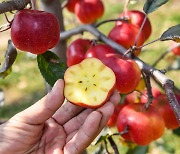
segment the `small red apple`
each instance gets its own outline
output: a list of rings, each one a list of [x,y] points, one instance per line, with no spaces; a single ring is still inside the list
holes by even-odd
[[[67,8],[69,12],[74,13],[75,11],[75,7],[76,3],[80,0],[68,0],[68,2],[66,6],[66,8]]]
[[[106,56],[106,54],[112,53],[116,53],[116,52],[111,46],[104,44],[99,44],[94,46],[93,46],[88,49],[86,53],[85,57],[92,57],[100,59],[100,60]]]
[[[178,45],[179,44],[179,46],[173,49],[172,50],[173,54],[177,56],[180,56],[180,43],[176,43],[177,42],[172,41],[170,45],[172,47],[174,47]]]
[[[70,66],[80,63],[85,57],[85,54],[88,49],[91,45],[91,41],[87,39],[78,39],[74,41],[69,45],[69,46],[66,52],[67,58],[67,65]]]
[[[60,29],[58,21],[56,17],[52,14],[47,12],[35,10],[23,9],[25,10],[20,10],[15,16],[11,26],[11,37],[12,41],[15,46],[16,47],[21,50],[30,52],[36,54],[41,54],[45,52],[49,49],[54,47],[58,42],[60,37]]]
[[[151,106],[147,109],[144,108],[144,104],[142,103],[133,103],[135,104],[130,104],[125,106],[120,112],[118,116],[117,123],[117,127],[119,132],[120,132],[124,131],[127,126],[128,128],[128,133],[122,135],[126,140],[134,142],[139,145],[140,145],[144,146],[161,137],[164,132],[165,126],[163,118],[156,108],[155,108],[152,106]]]
[[[103,64],[99,59],[95,58],[88,58],[77,64],[72,66],[67,69],[64,75],[65,86],[64,90],[64,94],[67,100],[74,104],[90,108],[96,108],[102,105],[108,100],[112,93],[114,89],[116,80],[114,72],[108,67]]]
[[[152,103],[152,107],[153,106],[158,109],[161,114],[163,117],[165,122],[166,128],[171,129],[175,129],[179,127],[177,120],[173,111],[171,108],[166,96],[166,95],[161,92],[160,91],[160,90],[156,88],[152,88],[152,91],[154,99]],[[147,91],[144,91],[142,96],[141,97],[140,101],[143,103],[146,103],[148,98],[147,93]]]
[[[127,23],[122,23],[122,24],[115,27],[111,30],[108,36],[109,38],[113,40],[127,49],[128,49],[132,46],[134,45],[137,34],[138,34],[139,28],[131,24]],[[141,33],[137,43],[137,47],[140,46],[144,43],[144,35],[145,34]],[[135,55],[138,55],[140,51],[141,50],[137,50],[136,52],[135,50]]]
[[[77,16],[77,17],[80,21],[81,22],[85,24],[89,24],[95,22],[98,18],[102,17],[102,16],[104,12],[104,6],[101,0],[80,0],[76,3],[75,8],[75,13]]]
[[[141,71],[139,67],[133,60],[126,58],[122,58],[120,55],[116,54],[107,54],[106,57],[102,58],[101,61],[107,66],[113,70],[116,76],[116,88],[120,93],[125,94],[129,93],[135,90],[135,89],[139,82],[141,78]]]
[[[138,27],[139,28],[140,28],[142,24],[145,17],[145,13],[142,12],[137,10],[133,10],[125,12],[120,15],[121,18],[124,17],[128,19],[128,21],[127,22],[132,24]],[[145,40],[144,41],[148,39],[151,33],[152,29],[152,27],[149,19],[147,18],[145,22],[144,26],[142,30],[142,34],[143,33],[145,37],[144,38]],[[122,21],[117,21],[116,24],[117,26],[122,24]]]

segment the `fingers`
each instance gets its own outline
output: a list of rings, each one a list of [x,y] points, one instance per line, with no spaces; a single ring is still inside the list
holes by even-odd
[[[44,123],[45,121],[51,117],[62,104],[64,100],[64,96],[63,92],[64,86],[64,81],[62,80],[58,80],[55,84],[52,90],[44,97],[39,101],[25,110],[14,116],[13,118],[15,118],[29,124],[33,124],[35,125]]]
[[[77,106],[69,102],[67,102],[60,108],[59,108],[53,116],[53,117],[60,125],[64,125],[64,124],[75,116],[79,113],[85,108],[78,106]]]
[[[75,131],[76,131],[81,127],[88,116],[93,110],[91,109],[87,109],[83,111],[78,115],[76,116],[72,119],[66,123],[63,125],[65,126],[63,126],[66,133],[68,135],[74,132]]]
[[[74,136],[66,145],[64,148],[64,154],[72,154],[70,153],[76,154],[81,153],[87,146],[91,144],[91,143],[103,128],[106,124],[109,118],[112,114],[114,110],[114,105],[110,102],[108,102],[99,108],[95,111],[91,112],[80,129],[79,130]]]
[[[94,111],[87,117],[83,125],[72,139],[65,145],[64,150],[64,154],[78,154],[82,152],[93,140],[96,136],[102,116],[101,113]]]
[[[113,103],[115,105],[117,105],[120,101],[120,94],[116,91],[115,90],[112,96],[111,96],[109,101]]]

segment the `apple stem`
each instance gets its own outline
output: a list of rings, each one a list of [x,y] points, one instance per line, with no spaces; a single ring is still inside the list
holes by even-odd
[[[120,21],[127,21],[127,18],[123,18],[125,17],[121,18],[111,19],[105,20],[96,24],[95,25],[96,29],[97,28],[106,23]]]
[[[156,60],[152,65],[152,67],[155,67],[163,58],[175,48],[178,47],[180,47],[179,43],[178,45],[172,46],[174,47],[170,47]]]
[[[125,14],[125,16],[128,11],[128,5],[130,1],[131,0],[125,0],[123,11]]]

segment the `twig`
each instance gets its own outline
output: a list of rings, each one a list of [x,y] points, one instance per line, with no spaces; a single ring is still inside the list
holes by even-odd
[[[107,154],[110,154],[109,150],[108,152],[107,142],[108,141],[104,140],[104,143]]]
[[[178,45],[171,47],[170,47],[157,59],[152,65],[152,67],[155,67],[165,56],[175,48],[178,47],[180,47],[179,43]]]
[[[135,41],[134,45],[136,46],[139,39],[140,35],[142,32],[142,30],[147,19],[147,15],[146,15],[142,23],[137,35]]]
[[[137,49],[140,49],[151,44],[160,40],[160,38],[157,39],[152,41],[148,43],[144,44],[141,46],[137,47]]]
[[[119,152],[117,146],[112,137],[113,136],[109,136],[108,139],[114,151],[114,154],[119,154]]]
[[[7,0],[9,1],[4,1],[1,3],[0,4],[0,14],[7,12],[10,12],[16,10],[20,10],[26,7],[31,1],[32,0]]]
[[[147,73],[142,72],[143,78],[144,78],[147,89],[148,100],[146,104],[145,102],[145,109],[148,109],[151,104],[153,100],[152,87],[151,88],[150,78],[150,74],[145,74]]]
[[[67,5],[70,0],[66,0],[61,4],[61,8],[64,9]]]
[[[167,82],[162,86],[165,88],[165,92],[168,98],[170,105],[173,110],[178,121],[180,127],[180,121],[179,123],[180,119],[179,115],[180,113],[180,109],[178,108],[179,104],[176,98],[174,92],[173,94],[174,87],[174,83],[171,81]]]

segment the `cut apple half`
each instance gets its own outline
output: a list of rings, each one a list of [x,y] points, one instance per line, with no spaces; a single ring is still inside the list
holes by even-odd
[[[72,66],[67,69],[64,76],[65,86],[64,90],[64,94],[67,100],[74,104],[86,107],[92,108],[96,108],[102,105],[108,100],[112,93],[114,89],[116,81],[115,75],[113,71],[99,60],[96,58],[88,58],[86,59],[85,59],[80,63]]]

